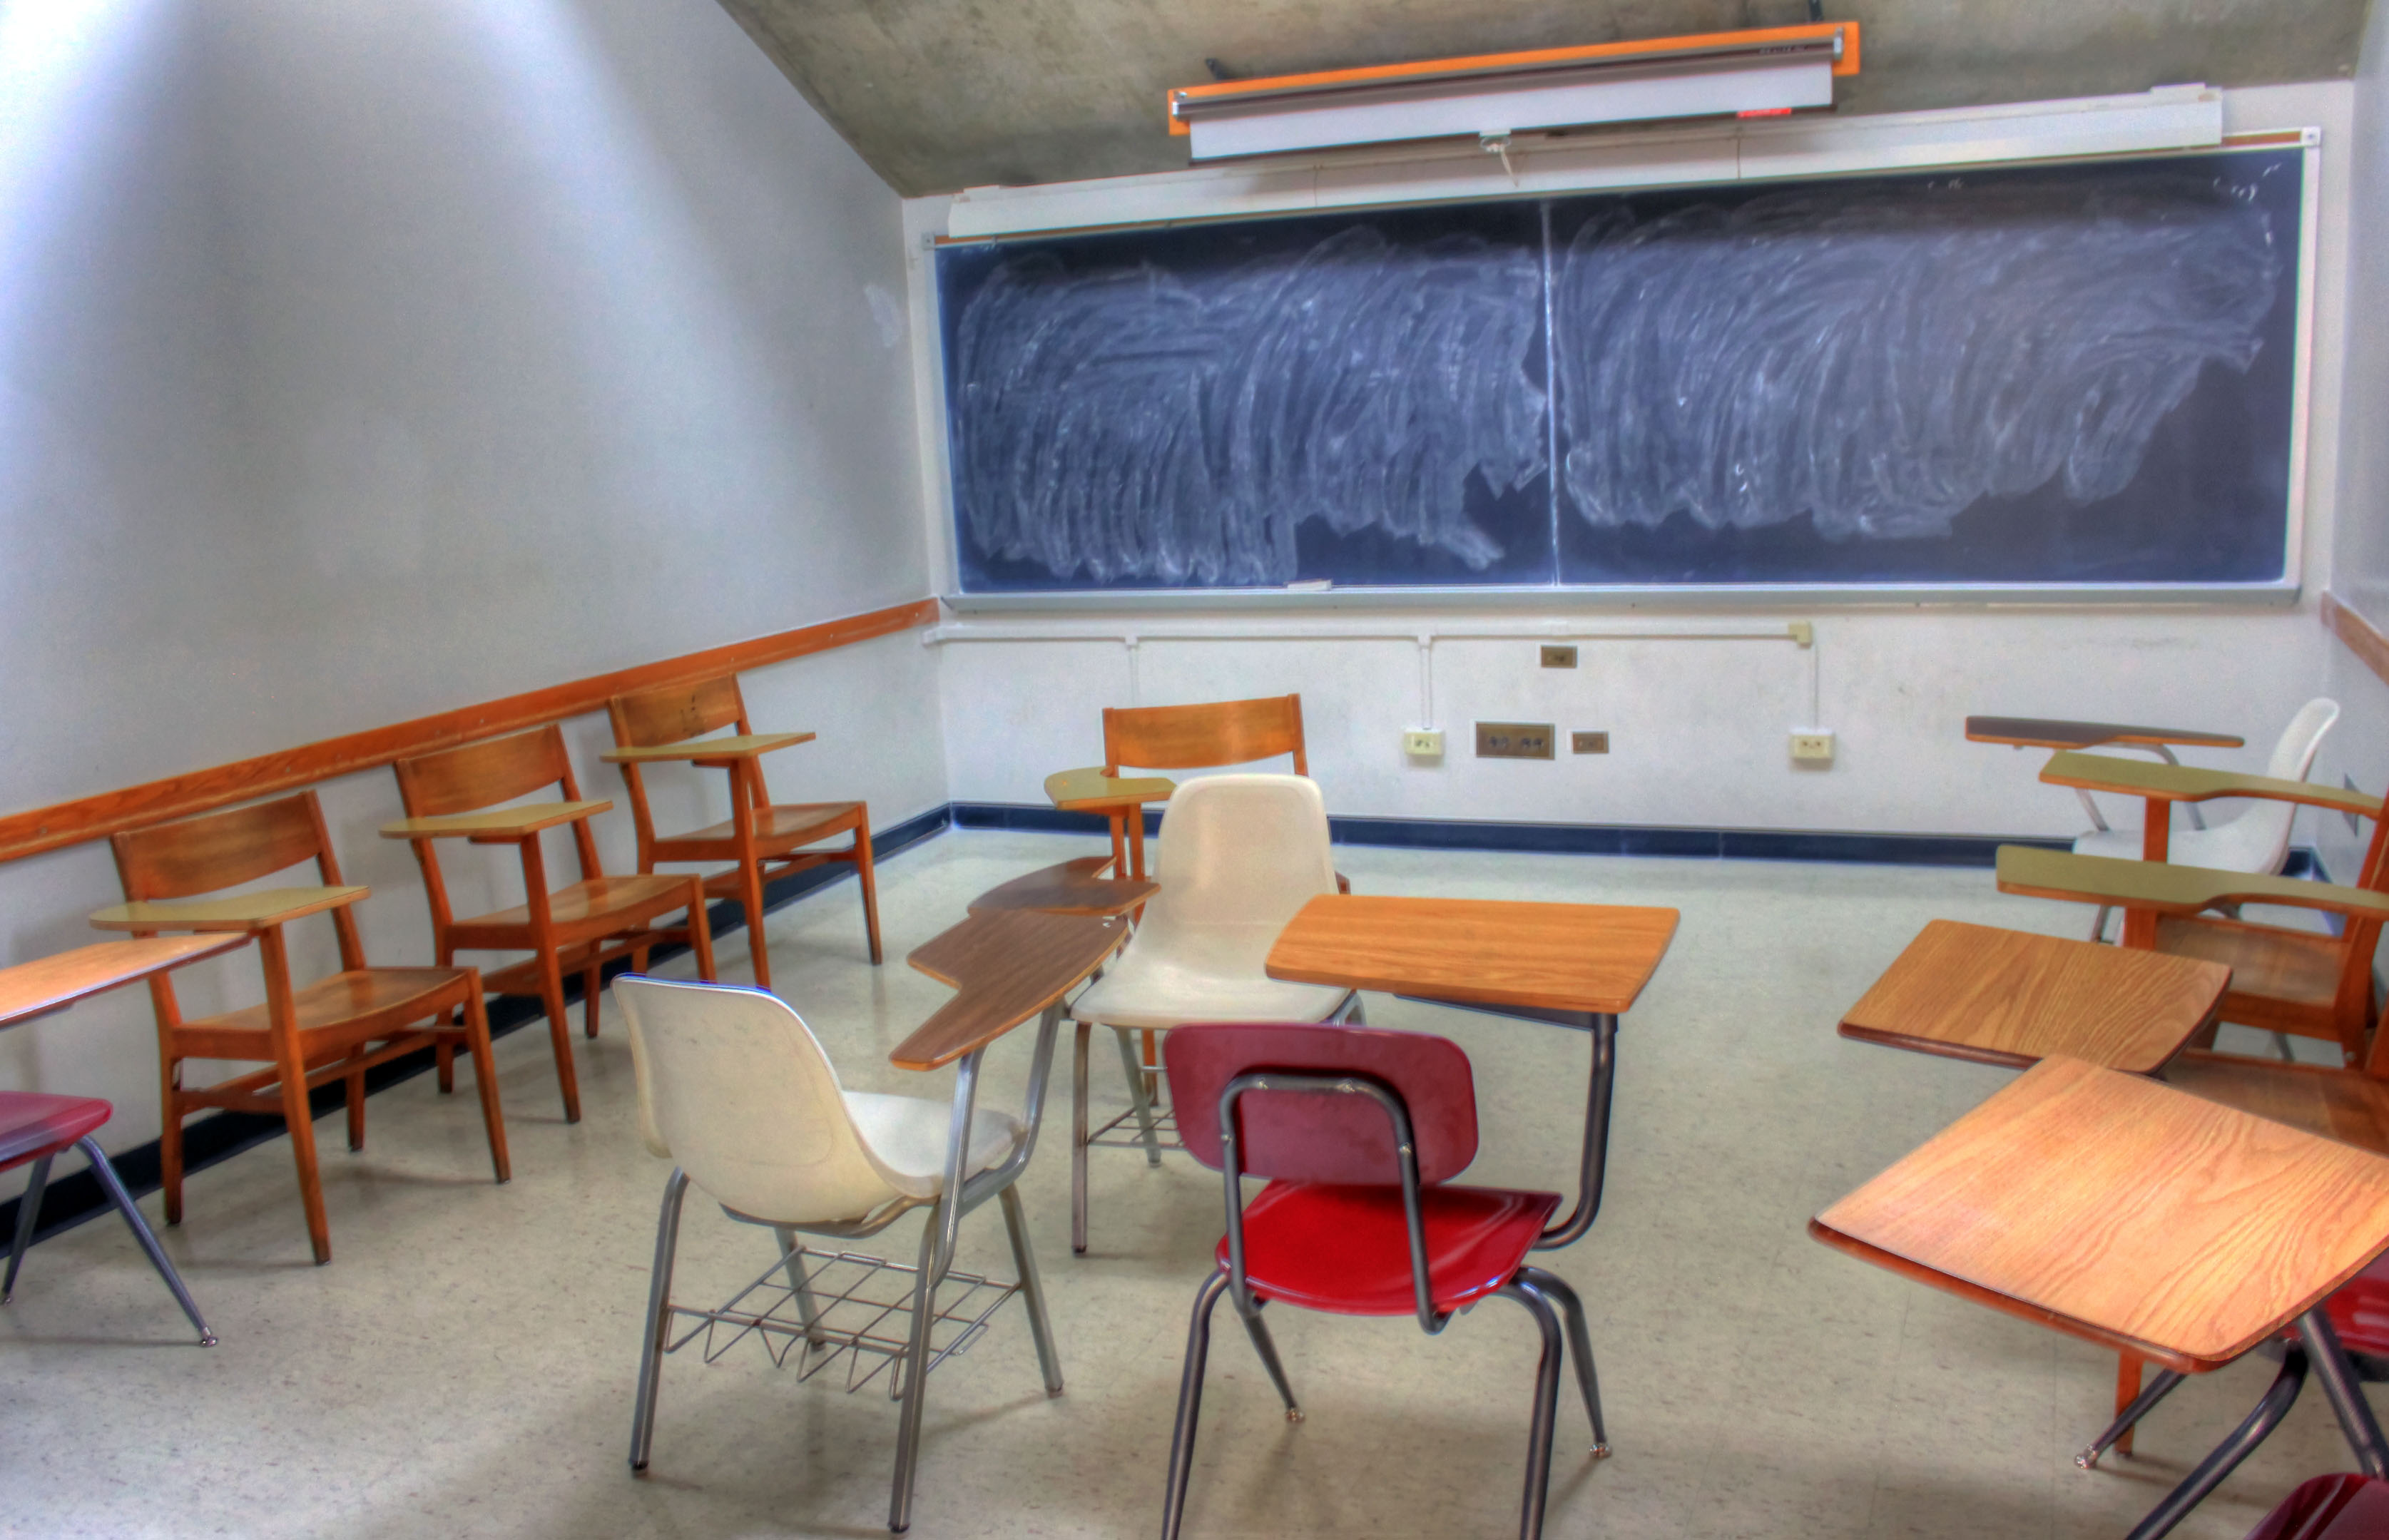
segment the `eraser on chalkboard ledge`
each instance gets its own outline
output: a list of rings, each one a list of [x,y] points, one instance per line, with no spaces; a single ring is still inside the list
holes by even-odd
[[[1303,579],[1287,583],[1284,588],[1285,592],[1322,592],[1329,591],[1333,586],[1333,579]]]

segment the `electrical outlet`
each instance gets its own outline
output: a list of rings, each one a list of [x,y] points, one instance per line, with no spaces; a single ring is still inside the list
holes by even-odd
[[[1610,750],[1608,732],[1571,732],[1571,744],[1572,753],[1578,755],[1607,754]]]
[[[1527,759],[1551,759],[1554,757],[1555,724],[1481,722],[1475,723],[1476,757]]]
[[[2343,810],[2342,815],[2347,824],[2351,834],[2360,834],[2362,825],[2358,815],[2355,812]],[[2353,793],[2360,791],[2353,779],[2343,774],[2344,789]]]
[[[1576,668],[1578,665],[1578,648],[1573,644],[1541,644],[1539,651],[1540,667],[1547,668]]]
[[[1445,735],[1440,730],[1412,730],[1403,734],[1403,750],[1407,756],[1419,758],[1440,757],[1445,754]]]
[[[1834,735],[1830,730],[1809,729],[1794,732],[1790,735],[1789,747],[1792,759],[1797,763],[1811,765],[1827,765],[1833,760],[1835,749]]]

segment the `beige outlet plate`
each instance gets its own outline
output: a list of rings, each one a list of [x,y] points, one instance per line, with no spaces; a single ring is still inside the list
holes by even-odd
[[[1546,668],[1575,668],[1578,667],[1578,648],[1573,644],[1541,644],[1539,651],[1539,666]]]
[[[1609,733],[1605,731],[1585,732],[1573,732],[1570,736],[1572,753],[1578,755],[1604,755],[1610,752]]]
[[[1555,723],[1478,722],[1475,724],[1476,757],[1548,760],[1555,757]]]

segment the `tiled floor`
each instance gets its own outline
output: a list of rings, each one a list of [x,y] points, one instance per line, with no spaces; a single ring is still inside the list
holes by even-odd
[[[0,1532],[15,1534],[867,1536],[883,1533],[896,1409],[884,1396],[798,1383],[754,1353],[667,1361],[652,1473],[633,1480],[623,1461],[661,1165],[634,1138],[629,1052],[618,1012],[580,1051],[586,1121],[562,1125],[543,1032],[517,1032],[498,1046],[517,1177],[492,1186],[472,1095],[439,1098],[427,1075],[374,1099],[368,1150],[345,1154],[333,1119],[322,1124],[336,1261],[312,1267],[284,1143],[268,1143],[192,1180],[186,1223],[166,1239],[224,1343],[200,1351],[119,1224],[103,1218],[37,1248],[0,1327]],[[2083,913],[1997,895],[1986,872],[1341,850],[1337,861],[1361,891],[1674,904],[1684,911],[1674,949],[1622,1032],[1609,1198],[1590,1238],[1551,1261],[1589,1304],[1616,1457],[1592,1465],[1579,1412],[1563,1399],[1549,1534],[1630,1536],[2117,1536],[2248,1407],[2272,1369],[2254,1359],[2183,1388],[2144,1428],[2141,1457],[2085,1475],[2069,1462],[2110,1405],[2111,1355],[1862,1266],[1806,1239],[1804,1220],[2004,1083],[2004,1073],[1842,1041],[1833,1024],[1928,917],[2077,933]],[[1186,1309],[1219,1228],[1217,1177],[1184,1162],[1097,1157],[1092,1254],[1069,1255],[1066,1065],[1056,1065],[1061,1110],[1023,1184],[1069,1386],[1048,1402],[1018,1309],[933,1379],[914,1535],[1147,1535],[1156,1530]],[[1188,1525],[1194,1534],[1494,1536],[1514,1534],[1536,1341],[1525,1313],[1496,1300],[1429,1341],[1411,1323],[1284,1314],[1275,1329],[1309,1420],[1288,1426],[1241,1336],[1221,1317]],[[882,870],[889,964],[865,966],[850,885],[822,892],[772,919],[776,976],[856,1088],[945,1095],[949,1082],[892,1070],[884,1055],[946,992],[900,961],[988,885],[1081,847],[1060,837],[953,833]],[[1444,1032],[1476,1061],[1487,1146],[1472,1179],[1565,1188],[1580,1121],[1586,1041],[1573,1033],[1370,998],[1371,1022]],[[2301,1476],[2350,1464],[2324,1400],[2312,1390],[2276,1436],[2178,1534],[2238,1537]],[[769,1260],[762,1236],[693,1201],[683,1233],[683,1284],[728,1289]],[[984,1209],[965,1228],[962,1266],[1003,1268],[1001,1221]],[[995,1094],[1014,1098],[1031,1046],[1025,1032],[990,1056]],[[745,968],[743,935],[722,948],[733,977]]]

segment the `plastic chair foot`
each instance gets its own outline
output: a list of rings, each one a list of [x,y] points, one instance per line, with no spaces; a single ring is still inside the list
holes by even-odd
[[[2096,1468],[2100,1456],[2097,1450],[2086,1448],[2074,1456],[2074,1462],[2077,1469],[2088,1471]]]
[[[1289,1408],[1284,1412],[1285,1420],[1290,1423],[1299,1423],[1305,1421],[1305,1415],[1303,1411],[1298,1408]]]
[[[1591,1457],[1597,1460],[1609,1458],[1613,1452],[1611,1446],[1605,1442],[1594,1444],[1591,1449]]]

